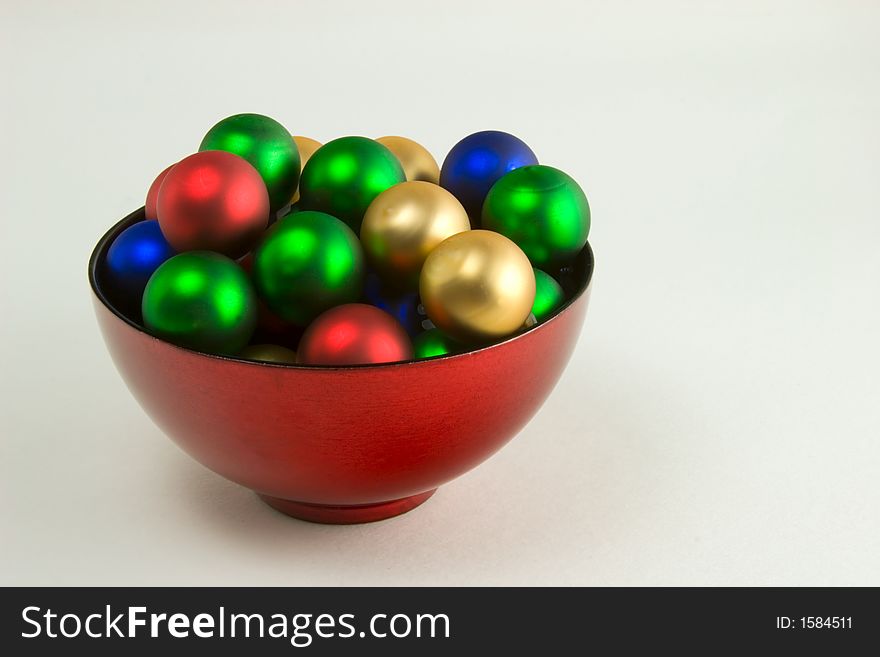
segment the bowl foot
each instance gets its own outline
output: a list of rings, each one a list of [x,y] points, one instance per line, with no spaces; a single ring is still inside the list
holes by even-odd
[[[391,501],[361,505],[326,505],[306,503],[283,499],[260,494],[259,497],[270,506],[280,512],[295,518],[311,522],[327,524],[352,524],[373,522],[386,519],[403,514],[422,504],[436,492],[435,489],[430,491]]]

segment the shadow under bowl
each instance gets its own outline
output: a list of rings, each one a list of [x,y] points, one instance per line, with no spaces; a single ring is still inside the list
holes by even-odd
[[[343,524],[375,521],[404,513],[428,499],[439,486],[475,467],[503,446],[532,418],[554,387],[570,357],[583,324],[590,292],[594,255],[587,244],[568,272],[570,289],[567,303],[549,320],[502,342],[461,354],[403,363],[341,367],[271,364],[203,353],[176,346],[152,336],[139,323],[139,313],[114,296],[107,280],[106,254],[119,232],[144,218],[143,208],[124,218],[103,236],[92,253],[88,273],[96,316],[110,355],[131,392],[155,423],[191,457],[220,475],[255,491],[265,502],[285,514],[309,521]]]

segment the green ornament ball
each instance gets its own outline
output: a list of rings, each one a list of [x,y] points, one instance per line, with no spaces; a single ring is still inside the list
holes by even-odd
[[[221,120],[204,136],[198,151],[218,150],[230,152],[240,156],[249,162],[259,173],[265,182],[269,195],[271,213],[275,212],[288,203],[297,187],[300,176],[300,153],[291,135],[283,125],[269,117],[257,114],[238,114]]]
[[[252,276],[258,293],[274,313],[294,324],[305,326],[321,313],[335,306],[358,301],[363,293],[364,259],[362,247],[355,233],[343,222],[325,213],[305,210],[284,216],[270,229],[254,253]]]
[[[386,147],[374,140],[362,137],[351,136],[335,139],[320,147],[307,161],[300,180],[300,205],[303,209],[325,212],[342,220],[358,234],[365,213],[371,202],[383,191],[406,180],[402,166],[396,156]]]
[[[512,170],[497,181],[486,196],[482,210],[482,227],[503,234],[517,244],[537,267],[554,268],[570,262],[585,245],[590,230],[590,210],[586,196],[576,181],[560,170],[544,165],[529,165]]]
[[[542,322],[553,314],[563,303],[565,299],[565,294],[560,284],[551,276],[545,272],[533,267],[536,281],[536,294],[532,309],[532,312],[538,322]]]
[[[416,336],[413,341],[414,358],[419,359],[431,358],[437,356],[453,354],[461,352],[467,348],[450,338],[436,328],[432,328]]]
[[[142,300],[142,310],[145,326],[154,335],[177,345],[205,352],[231,355],[237,353],[248,344],[257,324],[257,298],[252,285],[245,272],[232,260],[222,255],[207,251],[191,251],[174,256],[160,265],[148,281]]]

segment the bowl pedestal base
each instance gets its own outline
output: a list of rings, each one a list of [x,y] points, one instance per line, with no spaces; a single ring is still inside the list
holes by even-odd
[[[260,498],[271,507],[282,513],[295,518],[311,522],[327,524],[353,524],[373,522],[386,519],[403,514],[419,506],[435,493],[436,489],[408,497],[384,502],[361,505],[326,505],[306,503],[283,499],[259,494]]]

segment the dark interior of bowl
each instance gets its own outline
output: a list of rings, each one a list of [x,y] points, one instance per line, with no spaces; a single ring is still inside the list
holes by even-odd
[[[111,283],[107,263],[107,251],[119,234],[131,225],[144,220],[144,208],[140,208],[124,218],[111,228],[100,240],[94,249],[89,262],[88,276],[90,284],[95,295],[108,309],[125,322],[140,331],[147,332],[143,325],[140,307],[140,298],[135,299],[117,290]],[[547,271],[561,284],[566,296],[566,301],[554,314],[561,313],[588,288],[594,267],[593,253],[588,242],[571,264],[556,271]],[[539,324],[500,342],[512,339],[525,332],[539,328]],[[281,365],[288,367],[307,367],[300,365]],[[485,348],[492,345],[482,345],[473,350]],[[447,358],[456,356],[450,355],[434,358]]]

